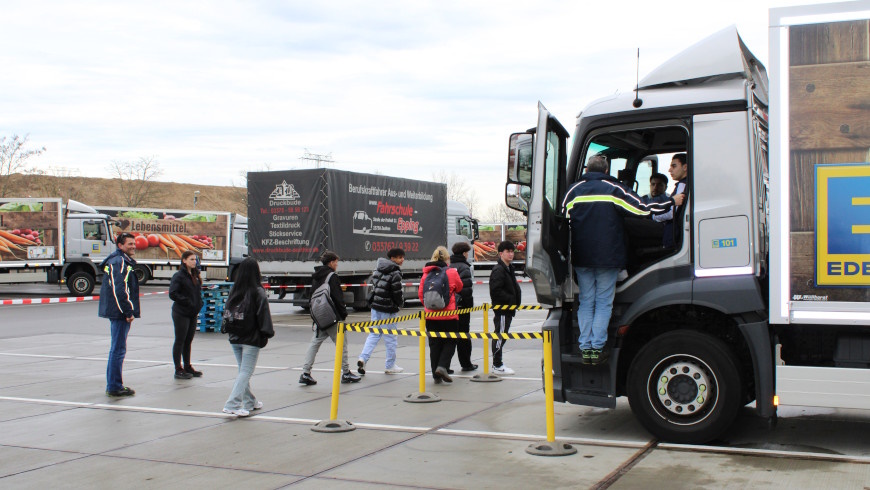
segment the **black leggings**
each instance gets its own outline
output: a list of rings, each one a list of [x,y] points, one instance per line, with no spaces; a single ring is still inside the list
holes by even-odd
[[[456,344],[456,340],[451,338],[441,338],[429,337],[430,359],[432,374],[438,367],[449,368],[451,359],[454,355]],[[458,320],[442,320],[426,319],[426,330],[432,332],[457,332]]]
[[[190,358],[191,354],[191,347],[197,326],[197,316],[191,317],[182,315],[172,312],[172,320],[174,325],[175,335],[175,340],[172,351],[173,359],[176,370],[180,370],[185,366],[191,366]],[[181,363],[182,357],[184,361],[183,366]]]
[[[472,366],[471,357],[472,345],[470,339],[456,339],[456,350],[458,359],[461,366],[464,370]],[[458,332],[469,333],[470,331],[470,313],[460,314],[458,322]]]

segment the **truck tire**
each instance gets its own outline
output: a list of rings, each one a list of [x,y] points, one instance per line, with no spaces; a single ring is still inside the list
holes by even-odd
[[[643,347],[630,366],[627,383],[627,392],[631,409],[642,425],[652,434],[662,440],[686,444],[702,444],[719,437],[734,421],[740,408],[740,397],[743,390],[738,361],[725,343],[713,336],[689,330],[678,330],[656,337]]]
[[[72,295],[78,297],[90,295],[94,288],[95,284],[95,279],[93,275],[87,272],[81,271],[74,273],[68,277],[66,283],[69,290]]]
[[[138,283],[140,285],[144,285],[150,280],[152,276],[150,270],[147,266],[140,265],[136,265],[133,270],[137,277]]]

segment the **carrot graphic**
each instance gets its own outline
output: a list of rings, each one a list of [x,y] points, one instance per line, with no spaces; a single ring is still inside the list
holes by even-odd
[[[16,235],[0,229],[0,236],[16,244],[25,245],[37,245],[36,243],[30,240]]]

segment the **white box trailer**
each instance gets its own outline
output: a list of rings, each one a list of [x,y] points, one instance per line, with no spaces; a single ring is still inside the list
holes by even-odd
[[[538,301],[551,307],[543,328],[554,332],[554,388],[557,401],[613,408],[618,396],[627,396],[633,411],[645,428],[662,440],[700,444],[722,435],[734,421],[741,407],[754,401],[757,414],[775,421],[777,406],[787,404],[870,409],[870,116],[870,2],[861,1],[770,10],[771,77],[731,27],[691,46],[644,77],[635,91],[594,101],[577,116],[572,148],[568,149],[568,131],[540,104],[536,129],[510,136],[507,203],[528,213],[526,272],[533,280]],[[648,221],[626,220],[629,254],[626,278],[617,284],[606,349],[609,361],[593,366],[583,359],[578,349],[577,288],[573,277],[569,221],[560,205],[570,185],[579,179],[590,156],[605,156],[612,176],[631,188],[649,173],[650,156],[664,162],[683,152],[688,159],[687,202],[675,214],[671,247]]]

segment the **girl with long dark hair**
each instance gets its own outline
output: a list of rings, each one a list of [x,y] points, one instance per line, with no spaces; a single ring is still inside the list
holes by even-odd
[[[199,271],[196,267],[196,254],[189,250],[182,254],[179,270],[172,277],[168,295],[173,302],[171,314],[175,332],[175,339],[172,350],[176,379],[189,379],[202,376],[202,372],[195,370],[191,363],[191,348],[197,325],[197,318],[203,305],[201,290],[202,282]]]
[[[260,409],[263,405],[251,392],[250,381],[255,369],[260,349],[266,346],[268,339],[275,336],[266,292],[262,285],[262,279],[257,261],[249,256],[239,265],[236,280],[231,289],[224,308],[231,313],[243,313],[243,330],[229,332],[229,340],[239,367],[238,374],[231,393],[222,411],[242,417],[248,416],[250,411]]]

